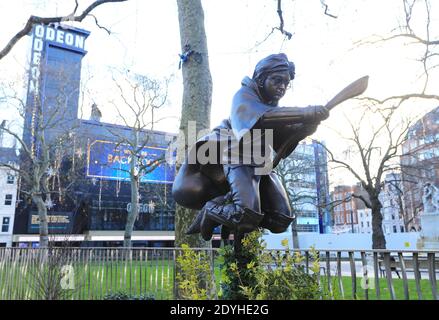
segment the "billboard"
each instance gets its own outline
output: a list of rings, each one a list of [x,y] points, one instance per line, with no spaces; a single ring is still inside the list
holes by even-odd
[[[87,177],[94,178],[98,178],[112,180],[121,180],[130,181],[131,152],[131,146],[124,144],[119,144],[114,142],[101,140],[96,140],[88,145],[87,166]],[[140,158],[142,166],[146,168],[145,172],[141,176],[140,182],[161,183],[173,183],[175,172],[175,168],[174,164],[169,164],[165,162],[165,158],[168,148],[164,147],[160,147],[144,146],[140,152]]]
[[[54,233],[71,233],[72,229],[73,217],[73,212],[51,212],[47,214],[48,224],[48,228],[49,232]],[[40,225],[39,216],[37,211],[30,211],[30,217],[28,225],[28,233],[38,233]]]

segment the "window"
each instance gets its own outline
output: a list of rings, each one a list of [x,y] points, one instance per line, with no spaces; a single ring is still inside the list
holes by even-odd
[[[6,194],[5,197],[5,203],[3,204],[8,205],[12,205],[12,194]]]
[[[2,224],[1,232],[7,232],[9,231],[10,217],[3,217]]]
[[[14,184],[15,178],[15,176],[8,174],[7,177],[7,184]]]
[[[367,221],[367,227],[370,227],[370,223],[371,222]]]
[[[364,223],[362,221],[361,223],[361,227],[363,228],[364,227]]]
[[[316,225],[311,225],[307,224],[307,225],[302,224],[298,224],[297,227],[297,231],[300,232],[318,232],[318,226]]]
[[[393,233],[397,233],[397,228],[394,224],[393,229]]]

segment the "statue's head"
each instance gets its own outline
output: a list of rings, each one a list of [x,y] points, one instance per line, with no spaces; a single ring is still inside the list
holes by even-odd
[[[279,100],[285,95],[286,90],[290,83],[290,81],[294,79],[295,75],[295,67],[294,63],[288,60],[287,56],[283,53],[270,55],[259,61],[256,66],[252,78],[258,85],[260,93],[267,104],[273,105],[277,105]]]

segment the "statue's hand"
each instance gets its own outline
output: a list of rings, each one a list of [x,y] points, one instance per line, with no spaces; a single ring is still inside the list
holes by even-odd
[[[306,108],[305,119],[309,122],[313,123],[317,123],[326,119],[329,117],[329,110],[327,109],[323,106],[319,105],[314,105],[316,106],[309,106]]]
[[[315,111],[315,116],[318,121],[322,121],[328,118],[329,116],[329,110],[323,106],[319,105],[315,106],[314,105]]]

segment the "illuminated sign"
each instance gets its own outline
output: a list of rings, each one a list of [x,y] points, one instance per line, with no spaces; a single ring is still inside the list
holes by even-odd
[[[139,203],[138,209],[138,213],[141,214],[143,213],[148,214],[154,214],[156,205],[155,204],[153,201],[149,201],[149,203]],[[126,209],[128,213],[130,213],[132,209],[132,203],[128,203]]]
[[[48,223],[48,227],[49,231],[52,231],[57,233],[64,232],[70,232],[70,228],[72,221],[72,216],[73,216],[72,212],[55,212],[53,213],[48,213],[47,217]],[[33,233],[39,231],[40,221],[39,216],[36,211],[32,211],[30,216],[29,223],[29,232]]]
[[[90,144],[88,148],[87,169],[87,176],[93,178],[99,178],[113,180],[130,180],[130,169],[132,157],[131,156],[130,146],[108,141],[96,140]],[[165,162],[165,156],[168,149],[161,147],[155,147],[145,146],[140,153],[140,159],[141,165],[136,166],[137,171],[142,167],[146,169],[141,173],[141,182],[166,183],[173,183],[175,172],[175,167]]]
[[[40,52],[43,48],[43,41],[55,43],[62,47],[71,48],[80,51],[84,51],[84,48],[86,36],[75,32],[72,32],[67,29],[63,29],[62,26],[52,27],[50,26],[36,25],[34,29],[34,48],[40,48]]]

